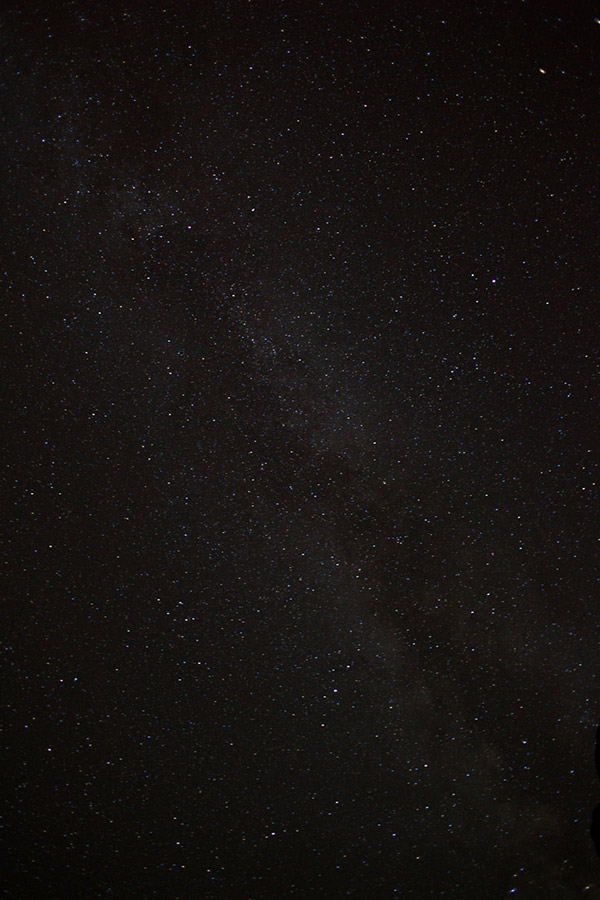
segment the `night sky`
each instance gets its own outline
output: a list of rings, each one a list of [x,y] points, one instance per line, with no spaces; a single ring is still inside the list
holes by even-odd
[[[259,3],[246,0],[88,4],[64,1],[3,5],[1,58],[4,389],[5,652],[4,897],[16,900],[264,900],[274,898],[471,900],[600,898],[600,868],[588,827],[600,794],[593,750],[600,709],[598,602],[598,150],[600,3],[538,0]]]

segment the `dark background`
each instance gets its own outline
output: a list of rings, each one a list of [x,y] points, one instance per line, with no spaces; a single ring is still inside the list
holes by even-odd
[[[165,3],[5,5],[1,31],[3,208],[8,470],[4,484],[6,584],[5,894],[6,898],[165,898],[231,900],[271,898],[600,898],[600,870],[587,829],[600,794],[593,757],[598,711],[598,456],[597,209],[600,4],[578,2],[245,2]]]

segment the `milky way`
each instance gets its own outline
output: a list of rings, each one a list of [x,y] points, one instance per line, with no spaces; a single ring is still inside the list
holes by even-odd
[[[8,512],[6,819],[7,898],[215,898],[516,898],[600,897],[600,879],[589,825],[600,796],[593,756],[598,715],[597,532],[596,133],[599,29],[591,6],[533,2],[485,9],[408,2],[395,11],[360,3],[327,10],[320,4],[130,4],[114,12],[71,3],[10,8],[4,17],[4,227],[9,251],[6,265]]]

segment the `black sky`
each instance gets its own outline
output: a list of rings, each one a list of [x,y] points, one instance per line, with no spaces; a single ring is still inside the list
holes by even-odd
[[[231,900],[274,898],[488,898],[600,898],[600,872],[588,828],[600,791],[593,760],[598,720],[598,438],[597,227],[599,4],[534,0],[474,3],[166,2],[6,4],[2,19],[2,123],[6,440],[5,860],[6,898],[165,898]]]

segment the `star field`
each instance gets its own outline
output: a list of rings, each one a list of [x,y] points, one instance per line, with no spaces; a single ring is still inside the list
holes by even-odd
[[[8,898],[160,898],[222,900],[309,898],[490,898],[600,898],[600,874],[589,827],[600,790],[593,759],[598,713],[598,524],[597,143],[599,16],[597,4],[506,0],[488,5],[440,3],[128,3],[117,9],[67,2],[8,5],[3,16],[4,323],[6,327],[5,626],[4,895]]]

